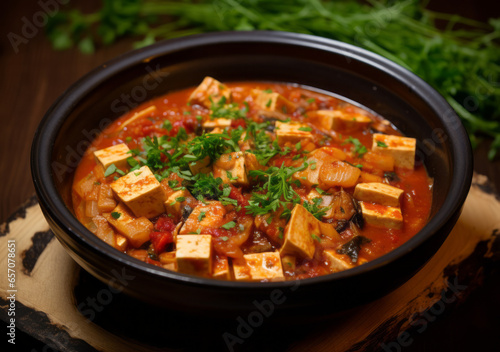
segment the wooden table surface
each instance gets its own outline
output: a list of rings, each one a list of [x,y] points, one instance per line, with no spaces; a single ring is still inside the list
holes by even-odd
[[[0,95],[1,99],[0,118],[0,176],[0,223],[4,222],[10,214],[34,192],[30,174],[29,159],[32,137],[40,120],[52,103],[66,88],[91,69],[131,48],[132,40],[123,40],[112,46],[98,49],[94,55],[84,55],[75,49],[62,52],[53,51],[43,32],[43,28],[36,28],[27,40],[14,49],[8,38],[10,32],[21,36],[24,18],[30,20],[42,9],[37,1],[10,1],[0,16],[1,35],[0,44]],[[500,346],[492,334],[500,330],[500,285],[494,279],[485,283],[484,288],[478,291],[461,307],[445,316],[441,317],[405,351],[476,350],[479,346],[483,351],[494,350],[493,345]],[[455,11],[483,20],[490,15],[500,16],[493,1],[470,1],[461,2],[457,8],[450,8],[450,4],[443,1],[431,1],[431,7],[441,10]],[[500,190],[500,158],[491,163],[486,156],[489,142],[487,141],[474,151],[476,171],[487,176]],[[80,9],[94,9],[98,1],[74,1]],[[24,336],[27,346],[36,346],[36,342]],[[60,3],[56,1],[41,1],[46,2]]]

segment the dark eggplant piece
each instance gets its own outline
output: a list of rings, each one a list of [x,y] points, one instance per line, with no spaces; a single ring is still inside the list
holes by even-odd
[[[349,256],[351,259],[353,263],[357,263],[359,257],[359,253],[362,245],[371,242],[371,240],[363,236],[355,236],[349,241],[340,247],[342,248],[337,250],[337,253],[341,254],[345,254]]]
[[[182,217],[183,221],[186,221],[188,217],[189,217],[193,210],[193,208],[192,207],[188,205],[184,205],[184,207],[182,209]]]

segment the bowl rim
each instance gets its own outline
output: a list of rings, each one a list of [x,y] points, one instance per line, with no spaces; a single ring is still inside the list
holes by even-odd
[[[66,117],[86,94],[101,83],[123,70],[154,58],[195,47],[234,43],[251,43],[282,44],[323,50],[362,62],[379,70],[399,81],[403,81],[425,100],[440,116],[446,116],[447,123],[456,127],[447,142],[451,144],[450,149],[453,166],[448,196],[442,206],[420,231],[400,246],[378,258],[355,268],[335,273],[299,280],[301,286],[317,285],[327,281],[335,281],[362,275],[395,261],[415,249],[429,239],[461,209],[471,185],[473,164],[471,146],[467,134],[456,113],[441,95],[422,79],[403,67],[377,54],[344,42],[310,35],[277,31],[258,31],[238,32],[230,31],[208,33],[161,41],[150,46],[128,52],[102,64],[72,84],[50,107],[41,121],[34,135],[31,152],[31,169],[33,181],[38,198],[43,210],[48,213],[54,222],[81,245],[91,247],[98,255],[107,256],[122,265],[130,265],[147,275],[163,279],[177,280],[187,285],[248,290],[277,289],[295,285],[297,280],[274,282],[248,282],[226,281],[194,276],[166,270],[138,260],[109,246],[84,227],[67,207],[57,189],[53,180],[50,164],[54,142]]]

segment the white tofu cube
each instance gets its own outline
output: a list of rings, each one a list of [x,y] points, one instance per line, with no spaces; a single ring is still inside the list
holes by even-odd
[[[249,185],[248,172],[260,168],[260,166],[255,155],[251,153],[246,153],[241,151],[239,152],[234,152],[222,155],[214,164],[214,178],[220,177],[224,183],[229,183],[246,186]]]
[[[373,226],[380,227],[399,229],[403,228],[403,217],[401,211],[399,207],[391,207],[378,204],[373,204],[360,201],[359,203],[361,207],[363,217],[365,222]]]
[[[250,273],[251,280],[259,281],[263,280],[276,281],[280,281],[284,280],[284,276],[280,257],[279,252],[264,252],[260,253],[247,254],[243,256],[249,269]]]
[[[264,110],[270,111],[274,111],[286,114],[294,112],[296,109],[296,105],[278,93],[265,91],[263,90],[253,89],[252,94],[254,102],[258,107]]]
[[[143,244],[150,239],[149,234],[153,229],[153,225],[146,217],[140,217],[136,218],[131,212],[123,203],[119,203],[117,207],[110,213],[103,214],[107,221],[121,234],[126,237],[131,245],[136,248],[140,247]]]
[[[96,159],[102,166],[105,171],[110,165],[115,164],[116,167],[124,170],[128,167],[127,158],[131,157],[131,154],[127,153],[130,151],[127,145],[123,143],[116,145],[93,152]]]
[[[139,169],[131,172],[113,182],[111,186],[117,197],[128,206],[137,217],[143,216],[149,218],[159,215],[165,211],[164,206],[165,198],[165,194],[160,184],[151,171],[148,166],[144,166]]]
[[[223,96],[229,104],[231,100],[231,90],[225,85],[211,77],[206,76],[198,87],[194,90],[189,98],[189,103],[197,103],[202,105],[208,108],[212,106],[212,102],[217,103]]]
[[[401,196],[404,191],[400,189],[387,184],[373,182],[375,183],[361,183],[357,184],[354,193],[354,197],[358,200],[368,202],[376,203],[387,206],[396,207],[400,206],[400,202]]]
[[[201,235],[178,235],[176,242],[176,259],[178,271],[183,273],[207,276],[211,275],[212,271],[212,235],[199,234]]]
[[[293,122],[282,122],[276,121],[276,128],[275,130],[278,144],[281,146],[288,142],[294,144],[299,142],[304,139],[313,139],[312,133],[308,131],[310,127],[304,124]],[[300,129],[306,129],[304,130]]]
[[[403,137],[391,135],[379,134],[374,134],[373,139],[372,150],[387,155],[391,155],[394,159],[394,165],[401,168],[414,169],[416,146],[416,139],[414,138]]]
[[[206,204],[201,204],[194,208],[187,220],[186,220],[179,233],[182,234],[190,234],[195,233],[199,230],[203,233],[204,229],[209,228],[219,228],[228,221],[225,220],[226,211],[225,207],[218,201],[213,201]]]
[[[204,129],[216,129],[218,128],[223,130],[226,128],[231,126],[231,121],[230,119],[220,118],[216,118],[214,119],[210,119],[205,121],[202,125]],[[216,132],[219,133],[223,133],[223,131],[219,131],[221,132]],[[212,131],[212,133],[217,133],[214,131]]]

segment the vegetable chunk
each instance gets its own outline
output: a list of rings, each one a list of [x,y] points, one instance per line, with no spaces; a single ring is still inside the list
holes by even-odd
[[[362,201],[367,202],[377,203],[382,205],[394,207],[398,207],[400,204],[401,195],[403,194],[403,190],[383,183],[360,183],[356,185],[354,193],[354,197],[358,200]]]
[[[177,248],[176,255],[177,268],[179,272],[205,276],[212,274],[212,236],[201,234],[199,235],[178,235],[176,245]]]
[[[188,218],[180,230],[180,234],[196,233],[197,231],[201,231],[201,233],[207,228],[219,228],[226,222],[224,218],[226,214],[226,210],[224,206],[218,201],[212,201],[205,205],[199,205],[193,210]]]
[[[97,160],[103,167],[105,171],[110,165],[115,164],[116,167],[120,169],[124,169],[128,166],[127,162],[127,158],[131,156],[128,152],[130,151],[127,145],[123,143],[95,151],[94,155]]]
[[[136,218],[124,204],[120,203],[112,212],[103,214],[106,219],[114,228],[128,239],[130,244],[134,247],[137,248],[149,240],[149,234],[153,229],[153,225],[147,218],[143,217]]]
[[[149,218],[159,215],[164,212],[165,194],[160,184],[147,166],[144,166],[139,169],[129,173],[113,182],[111,186],[117,197],[129,207],[137,217],[143,216]]]
[[[372,150],[387,155],[391,155],[394,159],[394,166],[413,170],[415,162],[416,142],[415,138],[402,137],[398,136],[381,134],[374,134],[373,139]]]

